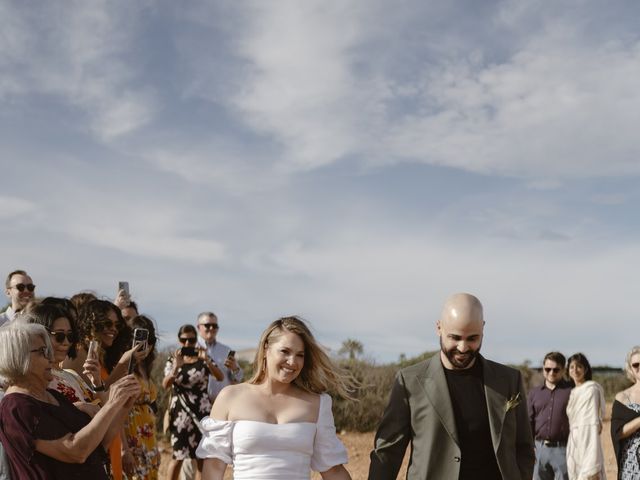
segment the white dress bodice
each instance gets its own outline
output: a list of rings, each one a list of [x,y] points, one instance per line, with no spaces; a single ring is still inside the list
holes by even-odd
[[[205,432],[196,453],[199,458],[217,458],[229,464],[233,464],[234,480],[309,480],[311,470],[323,472],[336,465],[347,463],[347,452],[341,441],[337,438],[331,408],[331,398],[326,394],[321,394],[319,414],[317,423],[303,422],[296,423],[274,424],[249,420],[229,421],[221,421],[207,417],[201,422]]]

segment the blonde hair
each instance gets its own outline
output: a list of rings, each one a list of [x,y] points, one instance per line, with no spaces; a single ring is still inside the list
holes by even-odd
[[[287,331],[299,336],[304,345],[304,364],[299,374],[292,383],[305,391],[318,394],[328,392],[334,393],[348,399],[354,399],[351,393],[355,390],[356,381],[352,376],[335,365],[315,339],[310,330],[303,320],[296,316],[281,318],[271,323],[261,335],[260,342],[254,360],[254,373],[247,383],[258,384],[263,382],[267,377],[266,362],[266,349]]]
[[[640,353],[640,346],[634,346],[629,352],[626,357],[625,362],[625,373],[628,379],[635,383],[637,380],[633,370],[631,366],[631,358],[635,355]]]

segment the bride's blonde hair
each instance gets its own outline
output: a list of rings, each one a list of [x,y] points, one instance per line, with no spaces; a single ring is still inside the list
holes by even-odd
[[[295,315],[281,318],[271,323],[261,335],[260,342],[254,360],[254,373],[248,384],[258,384],[263,382],[267,376],[266,363],[266,351],[270,345],[286,332],[294,333],[300,337],[304,345],[304,364],[299,374],[292,383],[305,391],[318,394],[326,392],[334,393],[349,399],[353,399],[352,393],[355,387],[355,379],[348,373],[336,366],[315,339],[304,321]]]

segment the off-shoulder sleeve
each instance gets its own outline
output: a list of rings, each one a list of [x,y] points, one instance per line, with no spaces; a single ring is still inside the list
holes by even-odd
[[[337,438],[332,411],[332,402],[331,397],[327,394],[322,394],[320,400],[320,406],[316,434],[314,442],[314,451],[311,460],[311,467],[313,471],[323,472],[328,470],[332,467],[337,465],[346,464],[348,461],[347,451],[342,442]]]
[[[201,423],[204,431],[203,436],[196,451],[197,458],[216,458],[221,460],[227,464],[232,464],[232,459],[233,455],[232,448],[232,442],[233,422],[216,420],[210,417],[206,417]]]

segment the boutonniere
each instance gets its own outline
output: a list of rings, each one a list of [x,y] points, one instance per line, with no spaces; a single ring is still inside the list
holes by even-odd
[[[505,411],[507,412],[512,409],[519,405],[521,399],[520,398],[520,393],[518,392],[517,394],[508,399],[505,405]]]

